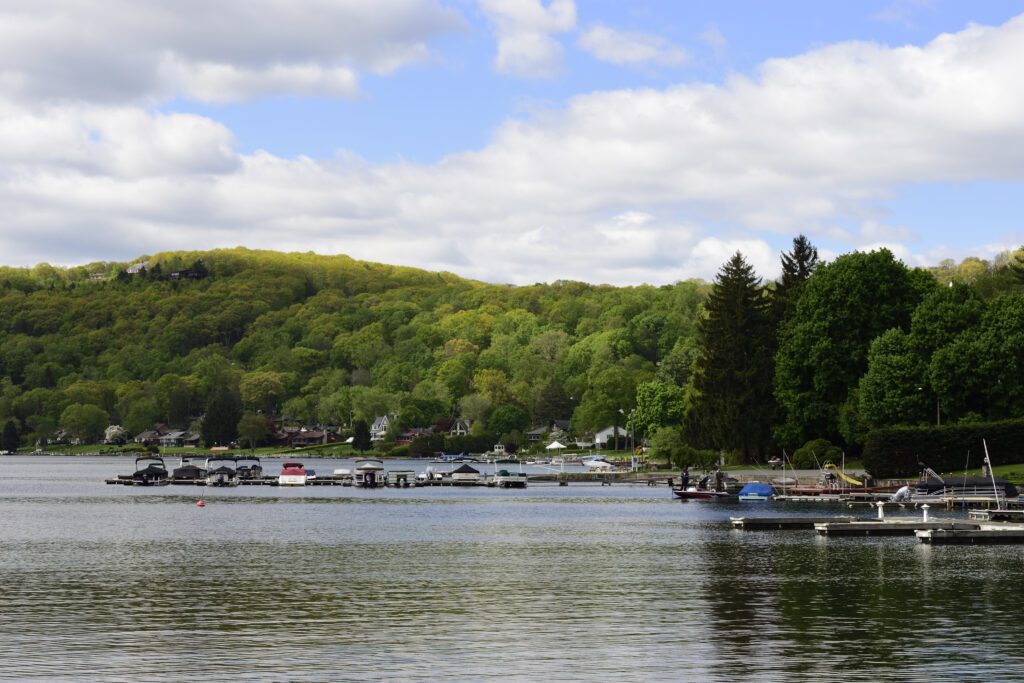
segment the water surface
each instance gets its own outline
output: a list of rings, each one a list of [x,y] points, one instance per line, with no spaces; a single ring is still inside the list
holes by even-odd
[[[0,680],[84,679],[116,681],[536,680],[979,680],[1008,680],[1024,665],[1024,629],[1017,618],[1024,546],[928,547],[911,538],[823,539],[810,532],[736,532],[728,526],[729,515],[848,514],[846,509],[821,505],[727,504],[673,500],[666,486],[535,485],[525,490],[445,488],[366,490],[338,487],[141,488],[105,485],[103,479],[134,469],[128,458],[4,457],[0,461],[0,640],[5,646]],[[321,473],[352,463],[307,461]],[[281,463],[264,461],[268,473]]]

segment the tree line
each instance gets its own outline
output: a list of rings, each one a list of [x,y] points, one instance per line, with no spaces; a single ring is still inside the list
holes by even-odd
[[[856,451],[872,429],[933,422],[963,423],[1018,417],[1024,409],[1024,387],[1017,381],[1024,317],[1018,259],[1008,253],[980,270],[973,259],[961,271],[947,263],[930,270],[908,268],[886,250],[847,254],[822,264],[813,245],[801,235],[783,255],[781,279],[762,283],[741,253],[732,256],[712,283],[691,280],[663,286],[614,287],[566,281],[520,287],[475,282],[444,273],[355,261],[347,257],[232,249],[147,255],[148,269],[130,276],[128,263],[99,263],[73,268],[0,268],[0,420],[22,446],[51,438],[60,429],[82,440],[96,439],[107,424],[120,424],[132,435],[162,421],[218,442],[236,439],[243,416],[275,417],[296,424],[350,425],[397,413],[401,427],[428,427],[441,420],[472,419],[476,432],[515,442],[532,427],[567,418],[578,435],[615,425],[677,461],[723,450],[746,462],[820,438]],[[199,271],[202,277],[170,278],[167,273]],[[258,420],[249,419],[250,435],[260,433]]]

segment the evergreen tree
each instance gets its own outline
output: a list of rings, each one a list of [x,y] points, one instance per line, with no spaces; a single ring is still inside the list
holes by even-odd
[[[2,442],[2,450],[7,451],[12,453],[16,451],[20,444],[20,437],[18,428],[13,419],[9,419],[6,423],[0,438]]]
[[[372,444],[371,436],[369,428],[365,420],[356,420],[353,424],[353,439],[352,443],[353,449],[358,451],[363,452],[371,448]]]
[[[242,416],[241,400],[238,394],[227,387],[221,386],[213,391],[209,400],[200,431],[202,440],[207,446],[220,445],[227,445],[236,439],[238,432],[238,424]]]
[[[706,317],[700,324],[702,355],[693,379],[694,399],[689,408],[685,424],[690,440],[718,448],[739,450],[748,462],[763,453],[768,443],[770,423],[773,414],[772,391],[772,328],[768,301],[761,288],[761,281],[738,251],[719,271],[706,306]]]
[[[793,239],[793,251],[781,253],[782,275],[772,294],[772,304],[775,321],[778,325],[784,316],[790,311],[799,295],[803,285],[810,277],[819,260],[817,250],[803,234]]]

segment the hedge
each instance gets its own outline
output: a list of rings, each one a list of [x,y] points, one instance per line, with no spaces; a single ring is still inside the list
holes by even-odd
[[[992,465],[1014,464],[1024,461],[1024,420],[1005,421],[957,426],[890,428],[872,431],[868,434],[863,454],[864,468],[876,478],[911,477],[919,472],[920,461],[937,472],[963,471],[965,463],[972,469],[982,466],[985,453],[982,440],[985,440]]]

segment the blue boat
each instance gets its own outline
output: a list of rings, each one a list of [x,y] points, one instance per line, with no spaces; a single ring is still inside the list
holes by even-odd
[[[740,501],[766,501],[771,499],[774,493],[772,485],[767,483],[755,483],[747,483],[740,491],[738,496]]]

